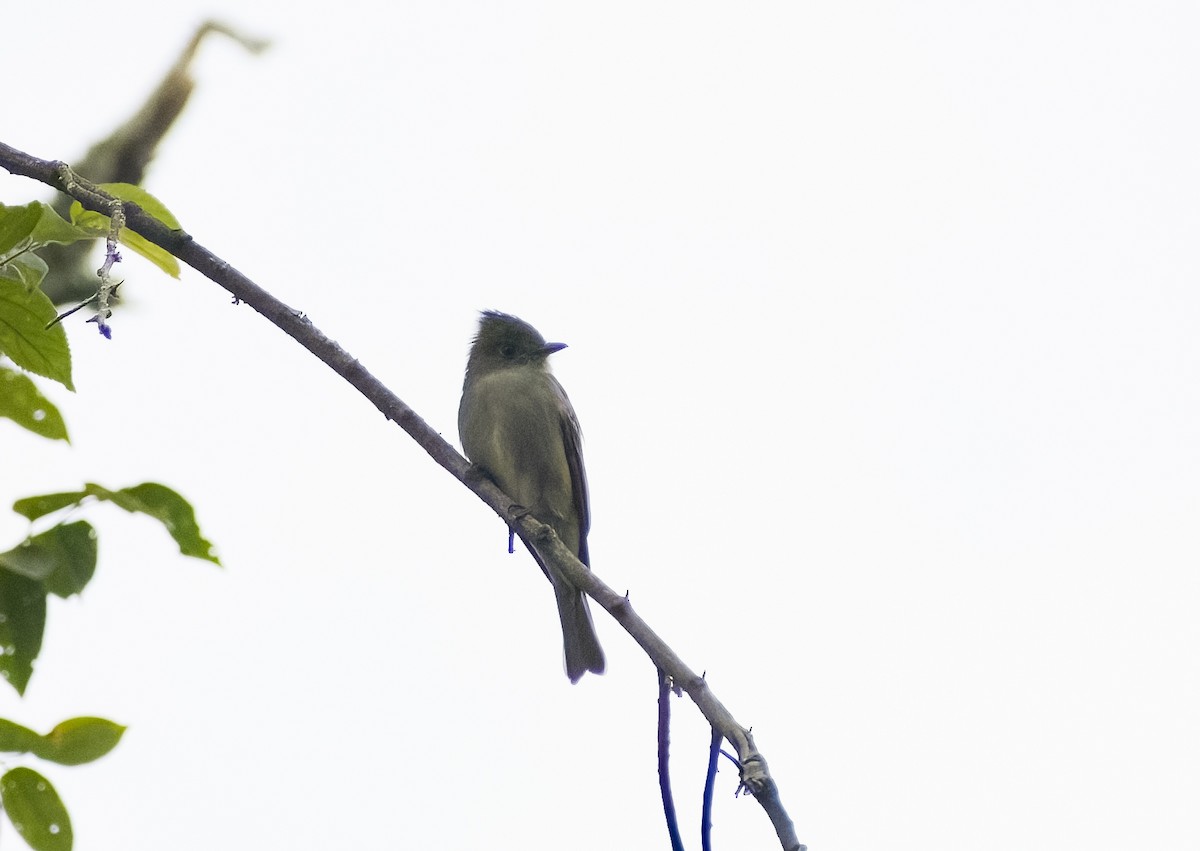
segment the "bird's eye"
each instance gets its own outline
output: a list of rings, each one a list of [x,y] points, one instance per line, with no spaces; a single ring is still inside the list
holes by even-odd
[[[503,357],[507,359],[512,359],[516,353],[516,347],[511,343],[506,343],[500,346],[500,352]]]

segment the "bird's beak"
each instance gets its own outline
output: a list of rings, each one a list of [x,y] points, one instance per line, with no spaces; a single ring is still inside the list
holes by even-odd
[[[551,342],[545,344],[540,350],[545,356],[559,351],[567,347],[567,344],[559,342]]]

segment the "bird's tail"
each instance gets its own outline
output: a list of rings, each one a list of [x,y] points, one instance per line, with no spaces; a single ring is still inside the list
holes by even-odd
[[[605,657],[595,631],[586,597],[576,588],[555,582],[554,586],[563,634],[566,673],[573,684],[589,671],[599,674],[605,671]]]

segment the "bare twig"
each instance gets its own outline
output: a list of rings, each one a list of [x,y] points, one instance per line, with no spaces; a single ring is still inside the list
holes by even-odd
[[[702,851],[712,851],[711,835],[713,798],[722,736],[719,731],[713,728],[703,795],[701,825]]]
[[[658,768],[660,791],[663,803],[664,815],[673,851],[683,851],[684,847],[680,833],[670,780],[669,765],[670,735],[670,700],[672,691],[670,678],[663,670],[658,669]]]

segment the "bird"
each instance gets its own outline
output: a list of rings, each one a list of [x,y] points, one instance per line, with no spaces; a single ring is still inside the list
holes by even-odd
[[[482,311],[478,331],[470,347],[458,417],[460,440],[467,458],[530,515],[553,528],[560,539],[582,562],[590,567],[587,539],[590,525],[589,495],[581,448],[581,431],[573,406],[548,364],[548,356],[565,348],[566,344],[549,342],[530,324],[514,316],[494,310]],[[530,551],[552,584],[562,628],[566,674],[574,684],[587,672],[604,673],[605,660],[584,594],[557,571],[550,571],[531,547]]]

